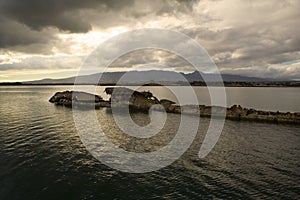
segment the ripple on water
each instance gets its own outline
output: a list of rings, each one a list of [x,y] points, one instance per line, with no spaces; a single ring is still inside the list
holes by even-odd
[[[249,198],[257,199],[264,198],[282,198],[295,199],[300,196],[299,182],[300,178],[300,156],[300,126],[277,125],[227,121],[224,128],[220,139],[211,153],[204,159],[199,159],[197,156],[209,122],[207,119],[201,119],[201,126],[195,141],[189,150],[177,161],[170,166],[155,172],[143,174],[127,174],[112,169],[100,163],[89,154],[82,144],[75,128],[70,109],[55,106],[47,102],[48,98],[56,91],[64,89],[52,87],[45,88],[40,92],[35,87],[33,95],[28,87],[21,93],[15,89],[13,95],[9,91],[1,92],[0,99],[0,185],[0,199],[86,199],[90,198],[107,199],[174,199]],[[169,133],[173,133],[176,129],[172,123],[166,124],[164,132],[158,137],[146,142],[128,140],[127,136],[121,134],[119,129],[111,122],[112,116],[103,109],[98,111],[99,121],[103,120],[104,124],[103,128],[108,131],[107,135],[122,147],[131,150],[150,151],[168,142],[172,137]],[[147,122],[146,114],[138,114],[134,117],[141,123]],[[173,123],[176,117],[171,116]],[[8,101],[14,96],[14,101]],[[158,146],[153,148],[151,144]],[[18,99],[15,95],[20,95]],[[30,99],[30,104],[26,101]]]

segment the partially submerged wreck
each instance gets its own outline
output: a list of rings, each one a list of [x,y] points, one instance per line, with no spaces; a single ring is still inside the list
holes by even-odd
[[[159,111],[163,109],[169,113],[200,115],[202,117],[223,116],[226,112],[226,119],[245,121],[270,122],[271,123],[281,123],[300,124],[300,113],[281,112],[263,111],[253,109],[243,108],[241,106],[237,105],[227,108],[223,107],[199,105],[186,105],[182,106],[178,105],[174,102],[167,99],[162,99],[160,100],[153,95],[150,91],[139,92],[123,87],[108,87],[104,91],[112,97],[108,100],[104,100],[101,96],[79,91],[69,91],[57,92],[48,100],[56,105],[70,107],[75,106],[77,107],[93,109],[98,109],[104,107],[109,108],[112,106],[128,106],[136,111],[147,112],[151,106],[158,104],[163,106],[155,109]]]

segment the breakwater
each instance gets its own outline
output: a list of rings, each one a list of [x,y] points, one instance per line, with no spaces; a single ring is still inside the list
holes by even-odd
[[[138,111],[147,112],[152,105],[162,105],[154,108],[157,110],[164,110],[169,113],[184,114],[190,114],[199,115],[202,117],[226,117],[226,119],[241,121],[247,121],[266,122],[280,124],[278,123],[296,124],[300,124],[300,113],[283,112],[277,111],[277,112],[257,110],[252,108],[244,108],[239,105],[234,105],[230,107],[224,107],[201,105],[177,105],[173,102],[167,99],[159,99],[153,95],[150,91],[139,92],[123,87],[106,87],[105,92],[112,97],[108,100],[104,100],[101,96],[79,91],[69,91],[57,92],[50,98],[50,102],[60,106],[84,108],[90,109],[109,108],[113,106],[129,106],[131,110]]]

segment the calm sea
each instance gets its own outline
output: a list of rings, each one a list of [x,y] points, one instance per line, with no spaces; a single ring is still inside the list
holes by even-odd
[[[198,152],[209,123],[209,119],[202,119],[198,133],[192,145],[182,157],[169,166],[158,171],[142,174],[133,174],[121,172],[110,168],[96,160],[84,147],[77,133],[74,123],[72,110],[64,107],[57,107],[47,101],[55,92],[73,88],[68,86],[25,86],[23,87],[0,87],[0,199],[123,199],[263,199],[277,199],[281,198],[294,199],[300,199],[300,126],[294,125],[282,125],[246,122],[226,121],[222,134],[217,144],[207,157],[203,159],[198,159]],[[243,106],[266,110],[300,112],[300,88],[226,88],[228,105],[239,104]],[[103,128],[114,143],[129,151],[151,151],[153,146],[160,147],[166,144],[173,136],[174,130],[180,119],[179,115],[169,114],[166,125],[159,136],[152,138],[147,142],[130,140],[116,127],[111,113],[104,108],[96,111],[100,122],[104,123]],[[176,101],[175,97],[167,88],[157,87],[149,87],[143,89],[150,90],[159,98],[168,98]],[[200,103],[209,104],[209,99],[206,88],[197,87],[196,90]],[[137,123],[143,125],[149,123],[149,117],[143,113],[135,113],[131,116]],[[104,87],[98,87],[96,92],[105,97],[103,93]],[[82,110],[83,117],[90,111]],[[184,87],[178,87],[179,91],[185,92]]]

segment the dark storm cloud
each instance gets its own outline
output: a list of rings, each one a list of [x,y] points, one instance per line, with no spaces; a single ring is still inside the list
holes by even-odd
[[[108,28],[119,24],[126,25],[127,22],[124,16],[134,19],[153,13],[157,15],[172,12],[177,9],[183,11],[190,9],[193,1],[160,1],[149,3],[144,1],[124,0],[53,0],[49,1],[37,0],[0,0],[0,22],[1,26],[0,33],[0,48],[6,48],[14,46],[19,46],[15,50],[30,52],[31,47],[33,51],[40,49],[43,54],[47,49],[46,45],[55,39],[54,34],[60,31],[72,33],[85,33],[92,30],[93,23],[98,25],[103,28]],[[43,31],[50,27],[59,29],[51,32]],[[137,4],[136,2],[140,3],[141,7],[133,7]],[[30,45],[30,48],[19,48],[19,47]],[[177,2],[183,2],[180,4]]]
[[[73,33],[84,33],[89,31],[93,28],[89,20],[85,18],[83,11],[91,9],[98,10],[101,12],[105,12],[107,10],[118,10],[125,6],[130,6],[133,1],[131,0],[124,0],[120,1],[114,0],[53,0],[49,1],[33,0],[0,0],[0,22],[1,26],[0,33],[0,48],[5,48],[14,47],[13,50],[26,52],[37,53],[39,50],[41,54],[48,52],[51,46],[47,47],[48,43],[56,39],[54,34],[60,31],[65,31]],[[59,29],[54,32],[53,28]],[[49,27],[52,28],[49,32]],[[24,48],[25,45],[29,48]]]
[[[123,0],[121,1],[111,0],[53,0],[49,1],[33,0],[2,0],[0,4],[0,11],[5,17],[10,18],[26,25],[35,30],[40,30],[45,27],[51,26],[56,27],[61,30],[73,32],[77,33],[80,32],[85,32],[90,31],[92,27],[89,21],[82,16],[81,10],[88,9],[92,9],[103,8],[102,12],[106,9],[120,9],[124,6],[129,6],[134,1],[130,0]]]
[[[276,76],[276,72],[294,78],[300,68],[296,65],[281,68],[276,65],[287,61],[300,60],[300,36],[299,32],[300,22],[300,1],[294,0],[245,1],[239,0],[200,0],[178,0],[174,1],[162,0],[53,0],[0,0],[0,52],[10,53],[21,52],[28,54],[50,54],[56,52],[65,54],[74,53],[71,49],[75,46],[85,46],[83,39],[76,40],[77,35],[72,33],[86,33],[90,31],[98,31],[104,33],[114,32],[114,28],[123,28],[129,30],[137,28],[150,27],[164,28],[178,31],[186,34],[195,40],[206,49],[218,66],[225,72],[244,73],[250,75],[256,71],[265,76]],[[112,67],[126,67],[142,65],[148,62],[166,64],[177,70],[185,69],[189,70],[189,66],[176,56],[164,53],[142,51],[133,53],[117,60]],[[16,69],[31,68],[28,61],[21,61],[16,65]],[[37,68],[48,61],[41,58],[29,63]],[[8,70],[14,63],[2,61],[7,64],[2,69]],[[77,54],[84,55],[88,53],[83,51]],[[58,33],[63,33],[64,38]],[[58,48],[58,51],[51,51]],[[162,38],[162,43],[166,39]],[[10,60],[15,60],[9,56]],[[63,68],[65,66],[57,64]]]
[[[47,43],[50,41],[55,39],[55,36],[53,35],[51,30],[36,31],[32,30],[28,27],[15,21],[10,20],[8,19],[0,18],[1,29],[0,30],[0,48],[12,48],[9,50],[11,50],[15,49],[13,48],[18,46],[20,48],[28,46],[21,51],[25,52],[38,53],[44,54],[42,53],[48,53],[49,48]]]

